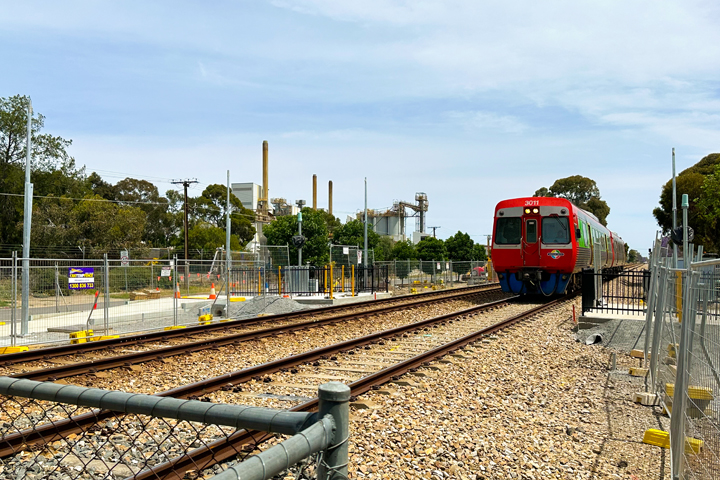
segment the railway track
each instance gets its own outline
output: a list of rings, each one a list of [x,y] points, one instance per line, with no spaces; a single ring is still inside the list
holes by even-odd
[[[452,352],[508,326],[555,307],[560,300],[544,305],[533,307],[497,322],[478,315],[508,305],[508,299],[432,318],[273,361],[163,392],[157,395],[181,398],[194,398],[202,396],[203,400],[213,400],[246,403],[226,397],[242,392],[243,400],[251,399],[253,388],[259,385],[265,390],[272,386],[279,388],[280,394],[287,394],[287,384],[281,379],[289,377],[313,379],[313,374],[303,378],[302,370],[318,367],[325,372],[332,372],[348,380],[355,396],[442,356]],[[187,455],[138,473],[135,478],[179,478],[174,472],[182,472],[191,469],[198,470],[232,458],[250,444],[258,444],[270,436],[261,433],[241,431],[193,451]],[[91,412],[63,421],[59,421],[3,439],[0,456],[5,457],[30,444],[38,448],[42,445],[91,428],[99,421],[114,414],[108,412]],[[311,411],[316,405],[316,399],[294,406],[292,410]],[[360,362],[367,366],[374,363],[375,371],[364,376],[366,368],[342,367]],[[388,352],[392,348],[400,361],[393,363],[371,360],[391,356]],[[279,381],[269,378],[274,374],[279,375]],[[419,348],[408,348],[409,343]],[[349,375],[354,369],[355,375]]]
[[[69,356],[69,364],[58,367],[35,368],[33,372],[1,372],[13,376],[19,376],[36,380],[55,380],[69,376],[119,367],[134,365],[145,362],[222,346],[262,337],[347,321],[371,315],[380,315],[400,310],[500,293],[500,288],[494,285],[474,287],[416,295],[400,298],[378,300],[362,305],[353,304],[327,307],[305,311],[228,321],[220,323],[190,327],[186,329],[146,333],[104,341],[54,347],[0,356],[0,368],[16,365],[29,365],[34,362],[45,363],[51,360]],[[148,349],[127,354],[122,354],[130,345]],[[77,356],[86,356],[92,353],[92,357],[84,361]],[[187,341],[198,336],[199,340]]]

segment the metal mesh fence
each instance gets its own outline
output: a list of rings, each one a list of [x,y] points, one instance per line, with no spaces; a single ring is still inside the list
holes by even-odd
[[[683,451],[686,478],[720,478],[720,404],[717,399],[720,392],[720,307],[718,301],[720,290],[720,269],[706,268],[693,273],[696,277],[690,287],[689,305],[686,307],[688,328],[686,355],[686,364],[687,376],[684,407],[685,438],[702,441],[701,447],[697,442],[690,441]],[[695,447],[700,448],[696,453]]]
[[[390,285],[397,289],[409,288],[422,289],[440,285],[448,285],[452,286],[458,283],[472,285],[488,282],[487,261],[462,261],[442,260],[438,261],[406,260],[397,260],[384,262],[375,262],[375,265],[387,266]]]
[[[652,345],[646,351],[649,355],[650,376],[653,388],[665,410],[671,415],[670,442],[673,476],[695,479],[718,478],[720,474],[720,404],[717,399],[720,394],[720,307],[718,301],[720,290],[720,267],[714,262],[696,262],[686,269],[671,268],[672,259],[657,255],[652,266],[649,302],[648,325],[652,325]]]

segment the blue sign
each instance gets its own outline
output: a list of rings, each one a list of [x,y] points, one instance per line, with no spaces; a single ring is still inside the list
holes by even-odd
[[[70,290],[94,289],[94,267],[70,267],[68,273],[68,286]]]

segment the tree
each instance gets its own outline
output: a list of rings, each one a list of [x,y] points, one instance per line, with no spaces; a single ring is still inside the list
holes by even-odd
[[[333,244],[340,245],[346,245],[357,246],[360,248],[364,248],[364,224],[361,220],[354,219],[337,228],[336,229],[333,236]],[[380,236],[369,228],[368,229],[368,249],[374,249],[380,240]]]
[[[193,226],[188,232],[189,249],[203,250],[212,252],[218,248],[224,248],[226,243],[226,233],[225,228],[221,228],[206,222],[200,222]],[[230,247],[232,251],[241,249],[237,236],[232,235]]]
[[[443,260],[446,256],[446,251],[444,242],[440,239],[432,237],[425,237],[417,244],[416,249],[418,258],[424,261],[437,260]]]
[[[139,208],[145,212],[147,217],[146,228],[143,234],[143,239],[149,246],[167,246],[175,230],[172,216],[168,211],[169,202],[167,198],[160,197],[157,187],[149,181],[130,178],[126,178],[117,183],[113,188],[117,200],[125,202],[129,205]]]
[[[589,178],[578,175],[557,179],[549,189],[542,187],[535,192],[534,196],[539,197],[554,197],[565,198],[577,206],[595,215],[601,224],[607,225],[606,217],[610,214],[610,208],[605,201],[601,200],[600,193],[595,181]]]
[[[417,257],[417,253],[414,244],[409,240],[404,241],[400,241],[396,242],[392,249],[391,254],[391,258],[394,260],[415,260]]]
[[[395,242],[388,236],[381,236],[378,242],[374,248],[374,253],[375,261],[386,261],[391,260],[392,256],[392,250]]]
[[[137,207],[123,206],[110,202],[98,196],[90,196],[81,201],[73,208],[68,227],[70,229],[69,238],[77,242],[81,241],[91,247],[94,255],[113,249],[125,249],[141,247],[142,235],[145,227],[146,217],[145,213]]]
[[[699,221],[703,222],[707,233],[705,237],[705,242],[707,247],[717,252],[720,245],[720,162],[715,167],[714,173],[705,177],[703,183],[701,196],[697,199],[699,215]]]
[[[487,254],[485,246],[477,243],[473,247],[471,261],[487,261]]]
[[[542,187],[536,191],[533,195],[533,197],[550,197],[554,196],[552,195],[547,187]]]
[[[628,262],[633,263],[638,262],[642,258],[640,253],[636,250],[633,249],[629,250],[627,257],[628,261]]]
[[[302,227],[302,233],[307,239],[302,249],[303,253],[303,262],[309,262],[313,265],[319,266],[327,264],[329,260],[328,235],[327,226],[321,212],[305,207],[302,211],[303,222]],[[274,218],[272,222],[263,228],[263,234],[267,237],[267,245],[289,245],[290,259],[291,264],[297,265],[298,255],[297,249],[292,242],[292,237],[298,233],[297,217],[293,215]]]
[[[472,260],[473,248],[475,243],[468,234],[458,231],[456,234],[445,240],[445,247],[448,259],[456,261],[468,261]]]
[[[40,133],[44,125],[44,116],[34,112],[31,123],[32,157],[32,170],[31,181],[35,183],[34,190],[35,195],[53,194],[57,196],[78,193],[74,184],[78,183],[83,172],[75,168],[74,160],[65,150],[73,143],[60,137]],[[27,136],[27,108],[29,104],[29,97],[18,95],[6,98],[0,96],[0,192],[22,195],[24,191],[24,183]],[[1,195],[0,200],[0,244],[21,243],[22,230],[17,227],[22,222],[23,197]],[[42,176],[42,172],[52,174]]]
[[[679,204],[683,194],[688,194],[690,201],[688,212],[688,224],[694,231],[695,237],[694,244],[703,245],[706,252],[717,252],[720,247],[717,219],[714,215],[713,204],[713,183],[716,176],[716,170],[720,162],[720,153],[714,153],[706,156],[696,164],[682,171],[676,178],[678,209],[678,225],[682,224],[682,211]],[[659,225],[666,234],[672,227],[672,178],[663,186],[660,197],[660,206],[654,209],[653,213]],[[706,191],[706,178],[708,183]]]
[[[329,233],[334,235],[335,230],[342,225],[341,221],[336,217],[328,212],[324,210],[317,210],[322,216],[326,224]],[[333,242],[336,243],[338,242]]]

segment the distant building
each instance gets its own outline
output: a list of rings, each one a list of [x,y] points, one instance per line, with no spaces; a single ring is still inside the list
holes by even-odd
[[[262,190],[261,186],[251,182],[249,183],[232,183],[231,188],[233,193],[241,202],[244,208],[256,211],[258,206],[258,202],[262,195]]]

